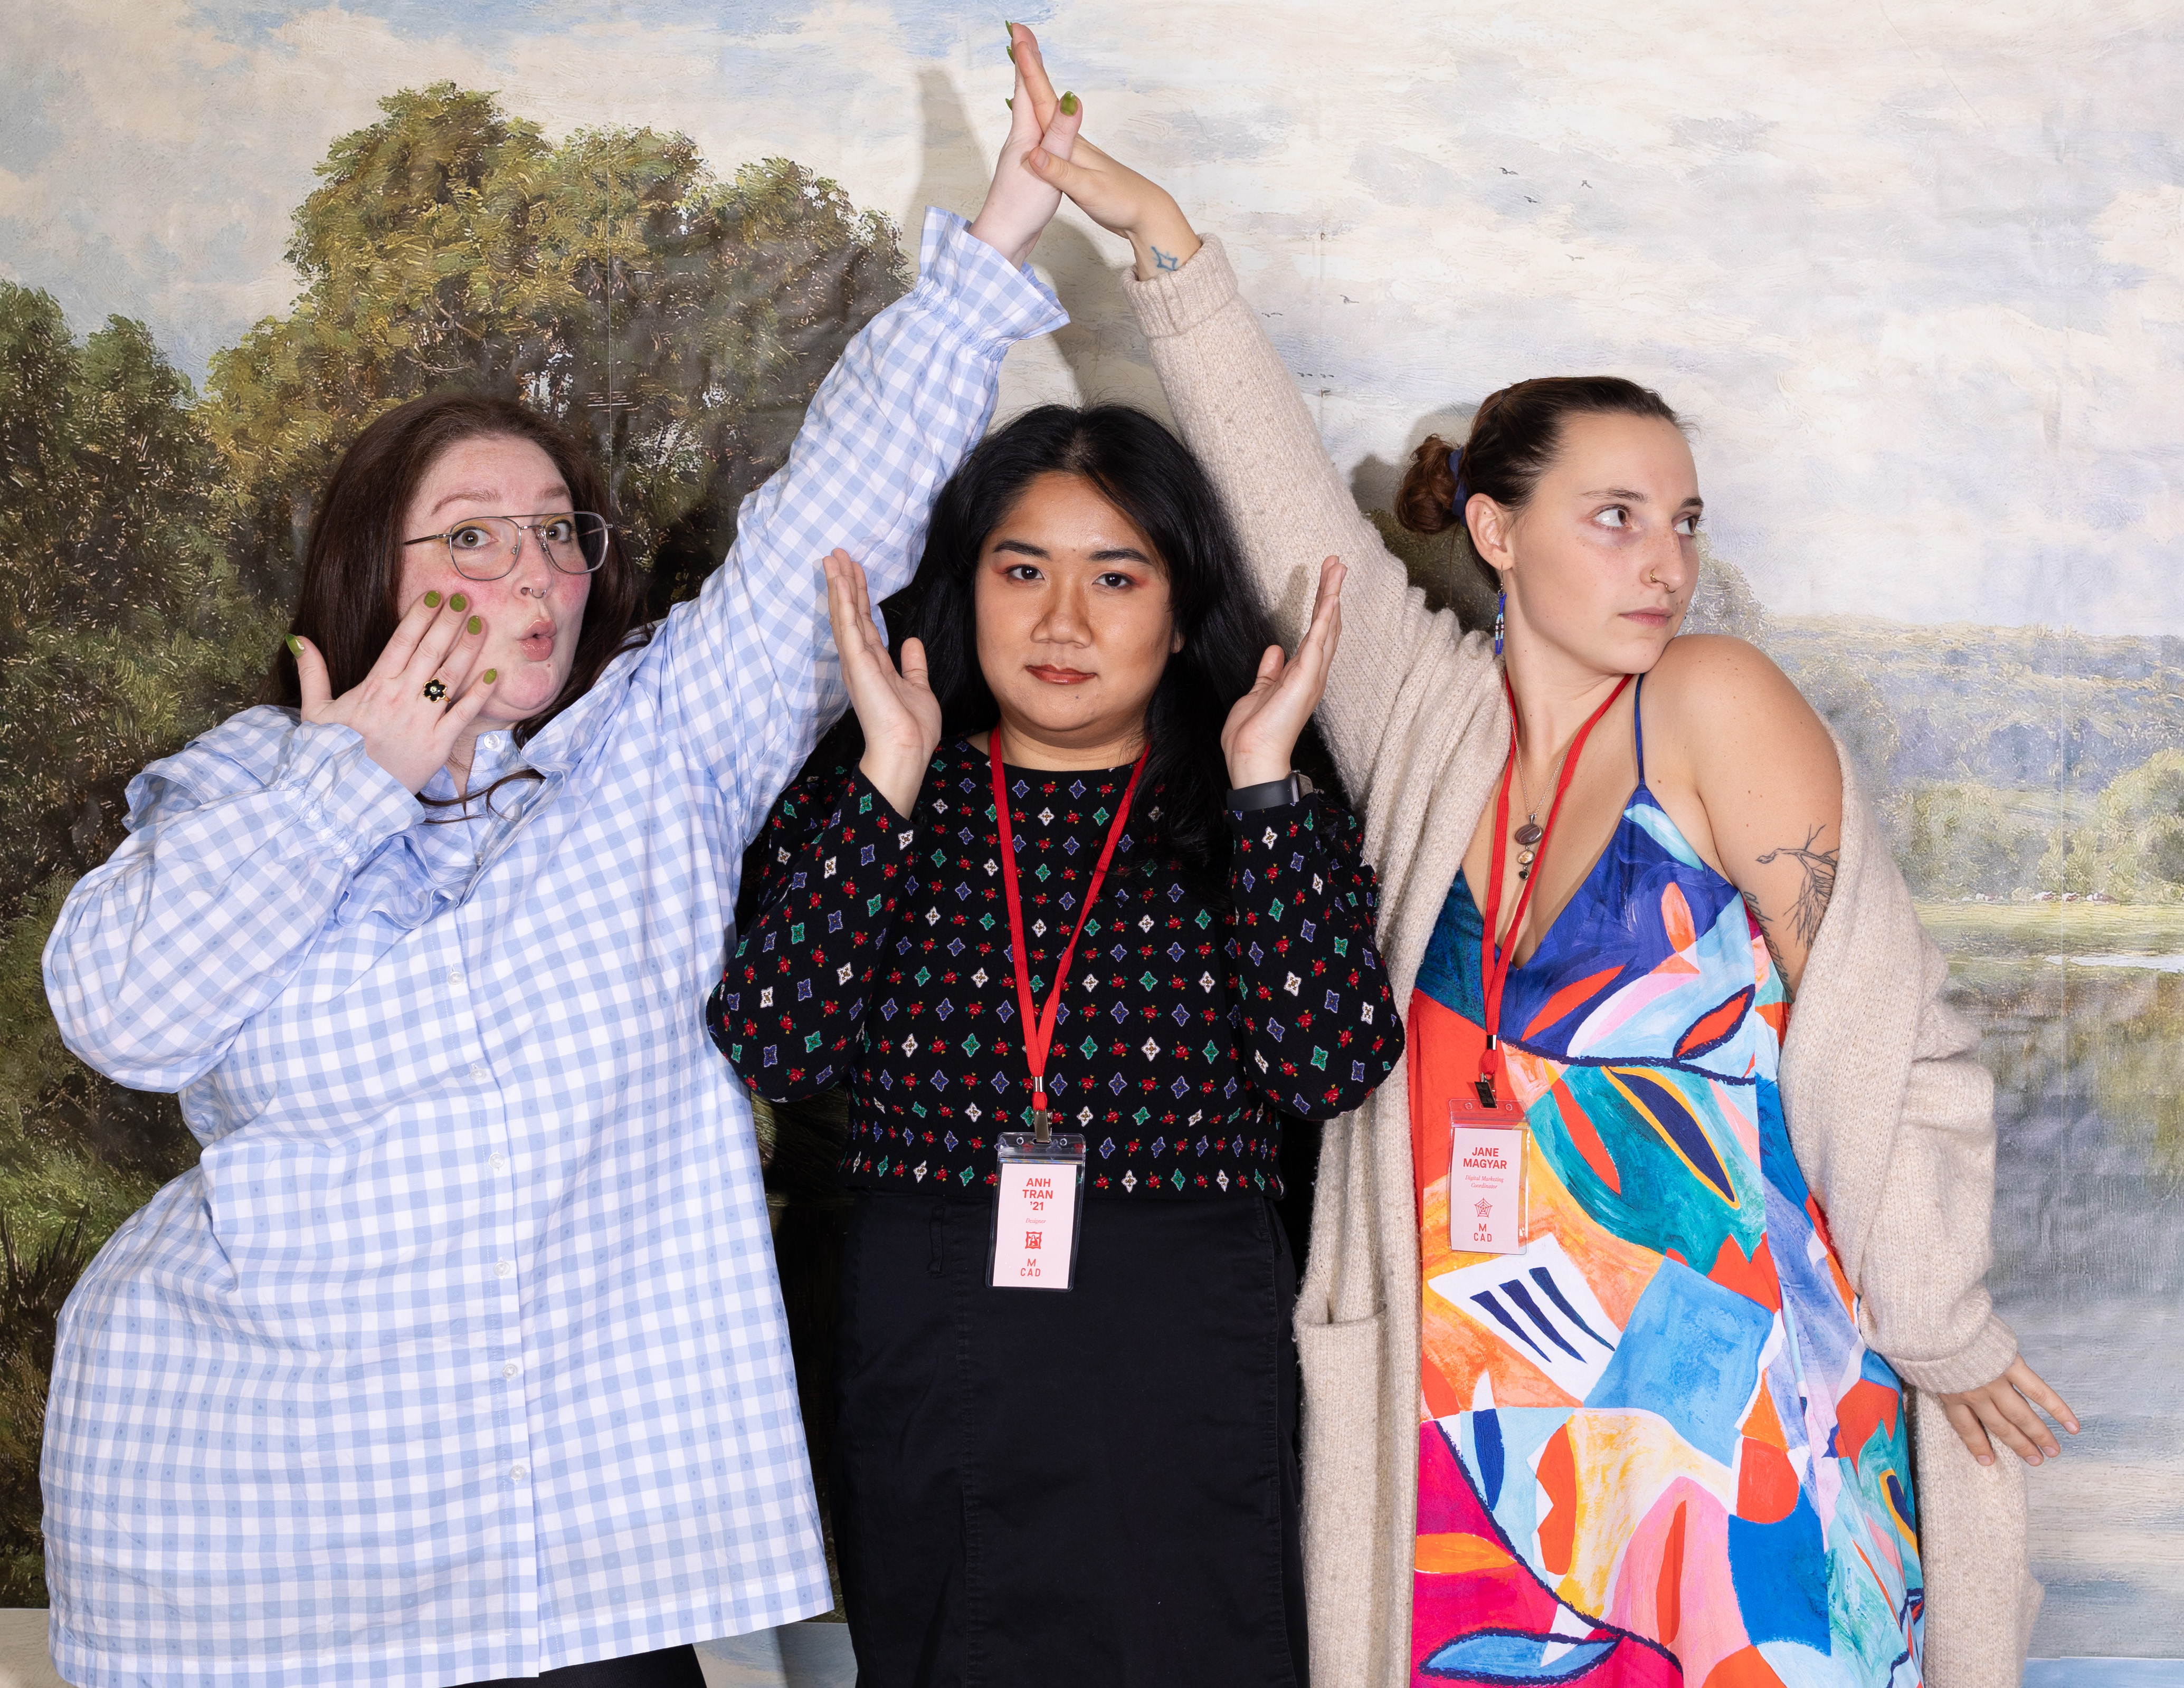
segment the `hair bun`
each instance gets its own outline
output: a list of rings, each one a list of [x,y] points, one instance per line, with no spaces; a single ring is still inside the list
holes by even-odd
[[[1393,513],[1401,526],[1421,536],[1436,536],[1457,525],[1461,518],[1457,499],[1461,446],[1454,446],[1437,434],[1429,434],[1417,448],[1397,489]]]

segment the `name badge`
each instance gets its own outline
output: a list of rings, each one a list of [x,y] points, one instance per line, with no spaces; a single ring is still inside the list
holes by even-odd
[[[1528,1128],[1513,1100],[1490,1110],[1459,1099],[1451,1102],[1451,1165],[1448,1189],[1451,1248],[1461,1251],[1507,1254],[1523,1252],[1525,1247],[1525,1171]]]
[[[1066,1290],[1072,1288],[1083,1199],[1085,1147],[1081,1134],[1056,1133],[1043,1145],[1031,1133],[1004,1133],[998,1141],[999,1178],[989,1258],[990,1287]]]

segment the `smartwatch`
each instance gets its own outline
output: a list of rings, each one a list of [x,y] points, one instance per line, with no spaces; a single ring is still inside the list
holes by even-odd
[[[1228,790],[1225,806],[1231,811],[1251,811],[1293,805],[1314,790],[1309,777],[1293,770],[1284,778]]]

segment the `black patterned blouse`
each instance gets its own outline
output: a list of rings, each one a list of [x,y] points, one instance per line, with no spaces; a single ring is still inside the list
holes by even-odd
[[[1233,839],[1229,911],[1209,906],[1172,865],[1134,858],[1136,815],[1156,810],[1161,791],[1143,784],[1072,964],[1047,1061],[1046,1086],[1058,1128],[1084,1132],[1093,1193],[1197,1196],[1258,1192],[1279,1198],[1279,1108],[1321,1119],[1355,1108],[1385,1078],[1402,1050],[1402,1031],[1372,937],[1376,889],[1354,816],[1322,799],[1228,816]],[[794,1100],[849,1078],[852,1094],[845,1184],[911,1190],[934,1180],[967,1193],[995,1181],[994,1134],[1028,1128],[1029,1098],[988,757],[959,738],[939,749],[908,824],[854,768],[805,780],[782,796],[768,821],[760,908],[707,1007],[711,1036],[752,1089],[772,1100]],[[1035,1008],[1041,1009],[1131,769],[1073,772],[1006,768]]]

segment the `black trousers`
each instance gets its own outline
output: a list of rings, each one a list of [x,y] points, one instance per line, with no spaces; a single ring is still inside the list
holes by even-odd
[[[694,1646],[683,1646],[545,1671],[535,1678],[502,1680],[476,1685],[474,1688],[704,1688],[703,1673]]]
[[[839,1321],[832,1511],[861,1688],[1285,1688],[1306,1680],[1295,1432],[1297,1381],[1290,1322],[1296,1285],[1286,1236],[1272,1205],[1258,1197],[1173,1201],[1087,1199],[1073,1290],[1064,1293],[987,1287],[990,1200],[861,1193],[850,1226]]]

